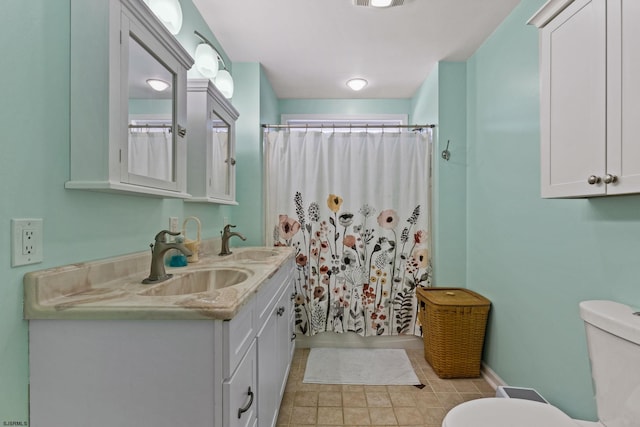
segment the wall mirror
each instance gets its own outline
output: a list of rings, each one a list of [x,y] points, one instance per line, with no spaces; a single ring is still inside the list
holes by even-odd
[[[127,170],[129,174],[165,181],[173,181],[175,177],[173,157],[176,140],[176,134],[174,130],[175,74],[170,70],[146,49],[138,40],[130,36],[129,46],[128,89],[128,165]]]
[[[222,94],[209,79],[190,79],[187,85],[188,97],[188,126],[190,130],[188,149],[188,191],[193,197],[187,201],[194,202],[203,202],[225,204],[237,204],[235,197],[235,124],[239,114],[230,102]]]

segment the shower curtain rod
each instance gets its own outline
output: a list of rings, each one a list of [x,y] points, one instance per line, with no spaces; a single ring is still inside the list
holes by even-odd
[[[290,125],[262,124],[263,129],[307,129],[312,128],[310,129],[353,128],[378,129],[392,128],[408,128],[412,129],[435,128],[436,124],[410,125],[372,124],[348,124],[329,125],[317,124],[307,125],[309,124],[301,125],[302,124]]]

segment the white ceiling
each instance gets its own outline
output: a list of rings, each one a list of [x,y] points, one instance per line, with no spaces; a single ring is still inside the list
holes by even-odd
[[[278,98],[408,98],[412,97],[438,61],[462,61],[468,59],[517,4],[520,0],[405,0],[404,5],[381,9],[354,5],[353,0],[192,0],[232,62],[261,62]],[[352,92],[344,83],[351,77],[364,77],[370,84],[359,92]]]

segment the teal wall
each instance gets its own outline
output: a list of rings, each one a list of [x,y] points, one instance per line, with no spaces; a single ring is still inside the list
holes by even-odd
[[[411,122],[437,124],[434,133],[432,200],[433,248],[434,286],[466,286],[466,139],[466,64],[462,62],[440,62],[427,78],[411,100]],[[449,162],[442,159],[440,153],[447,147],[447,141],[450,141],[449,150],[451,154]]]
[[[145,250],[159,229],[168,228],[168,216],[184,217],[195,214],[202,220],[204,238],[218,236],[227,208],[214,205],[189,204],[178,200],[168,200],[65,189],[64,184],[69,178],[69,68],[70,54],[69,50],[70,0],[7,1],[0,16],[0,49],[3,67],[0,82],[0,121],[3,153],[0,157],[0,175],[4,183],[1,190],[0,221],[4,242],[0,247],[0,275],[3,279],[0,288],[0,423],[28,421],[28,323],[22,319],[23,274],[31,271]],[[44,263],[14,268],[10,267],[10,218],[44,218]],[[191,22],[190,17],[199,16],[189,0],[181,0],[185,22],[179,38],[193,44],[186,49],[192,53],[195,49],[193,30],[197,29],[215,42],[213,35],[201,22]]]
[[[485,295],[493,302],[485,351],[485,361],[506,383],[537,388],[544,396],[572,416],[594,420],[595,410],[584,330],[578,311],[578,302],[590,299],[609,299],[640,306],[640,264],[637,260],[640,243],[640,196],[632,196],[562,200],[540,199],[540,188],[538,34],[536,28],[524,25],[545,0],[524,0],[467,63],[468,118],[467,219],[467,286]]]

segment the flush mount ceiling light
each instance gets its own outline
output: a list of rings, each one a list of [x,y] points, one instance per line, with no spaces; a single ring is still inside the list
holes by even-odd
[[[161,92],[167,89],[170,85],[169,83],[163,80],[157,79],[148,79],[146,81],[149,86],[156,91]]]
[[[348,87],[355,91],[359,91],[365,87],[368,83],[366,79],[360,78],[355,78],[348,80],[346,83]]]
[[[394,6],[400,6],[404,4],[404,0],[353,0],[353,4],[357,6],[364,6],[382,8]]]
[[[173,35],[177,35],[180,31],[183,19],[182,10],[178,0],[146,0],[146,2],[150,8],[158,18]]]

